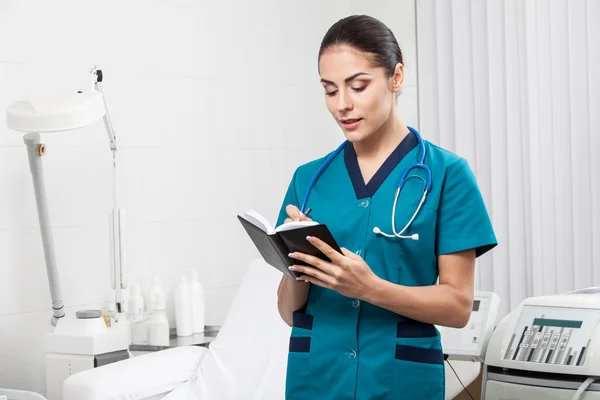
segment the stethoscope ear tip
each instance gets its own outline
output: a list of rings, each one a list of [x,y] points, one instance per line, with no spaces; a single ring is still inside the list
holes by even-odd
[[[373,229],[373,233],[378,234],[382,233],[381,232],[379,228],[378,227],[374,227]]]
[[[419,240],[419,235],[417,234],[413,234],[412,236],[411,234],[411,239],[414,240]]]

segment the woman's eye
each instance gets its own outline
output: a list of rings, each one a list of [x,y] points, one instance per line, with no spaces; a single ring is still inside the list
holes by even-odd
[[[360,92],[364,90],[367,86],[366,84],[365,86],[359,87],[351,87],[352,90],[356,92]],[[337,94],[338,90],[333,90],[335,91],[326,92],[325,94],[328,96],[333,96]]]

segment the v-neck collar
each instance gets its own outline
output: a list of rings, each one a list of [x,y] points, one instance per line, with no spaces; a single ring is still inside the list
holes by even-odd
[[[414,133],[410,131],[401,142],[380,167],[371,179],[368,184],[365,184],[360,169],[354,147],[351,142],[345,147],[344,154],[344,161],[354,189],[357,199],[372,197],[378,189],[395,168],[402,160],[418,143],[418,139]]]

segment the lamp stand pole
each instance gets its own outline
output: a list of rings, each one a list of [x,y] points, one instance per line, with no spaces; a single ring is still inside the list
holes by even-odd
[[[40,137],[39,133],[26,133],[23,138],[25,144],[27,148],[30,168],[33,180],[38,216],[42,240],[50,292],[52,302],[53,316],[51,322],[52,326],[56,326],[58,319],[65,317],[64,307],[61,295],[60,281],[57,266],[53,239],[46,196],[42,162],[41,158],[45,153],[45,146],[40,143]]]

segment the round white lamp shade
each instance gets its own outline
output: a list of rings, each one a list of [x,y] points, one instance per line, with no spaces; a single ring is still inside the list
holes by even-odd
[[[6,119],[8,128],[23,132],[36,132],[41,133],[74,130],[92,124],[103,117],[106,111],[102,94],[98,91],[87,91],[85,92],[75,92],[60,96],[46,97],[41,97],[34,99],[14,102],[8,107]]]

